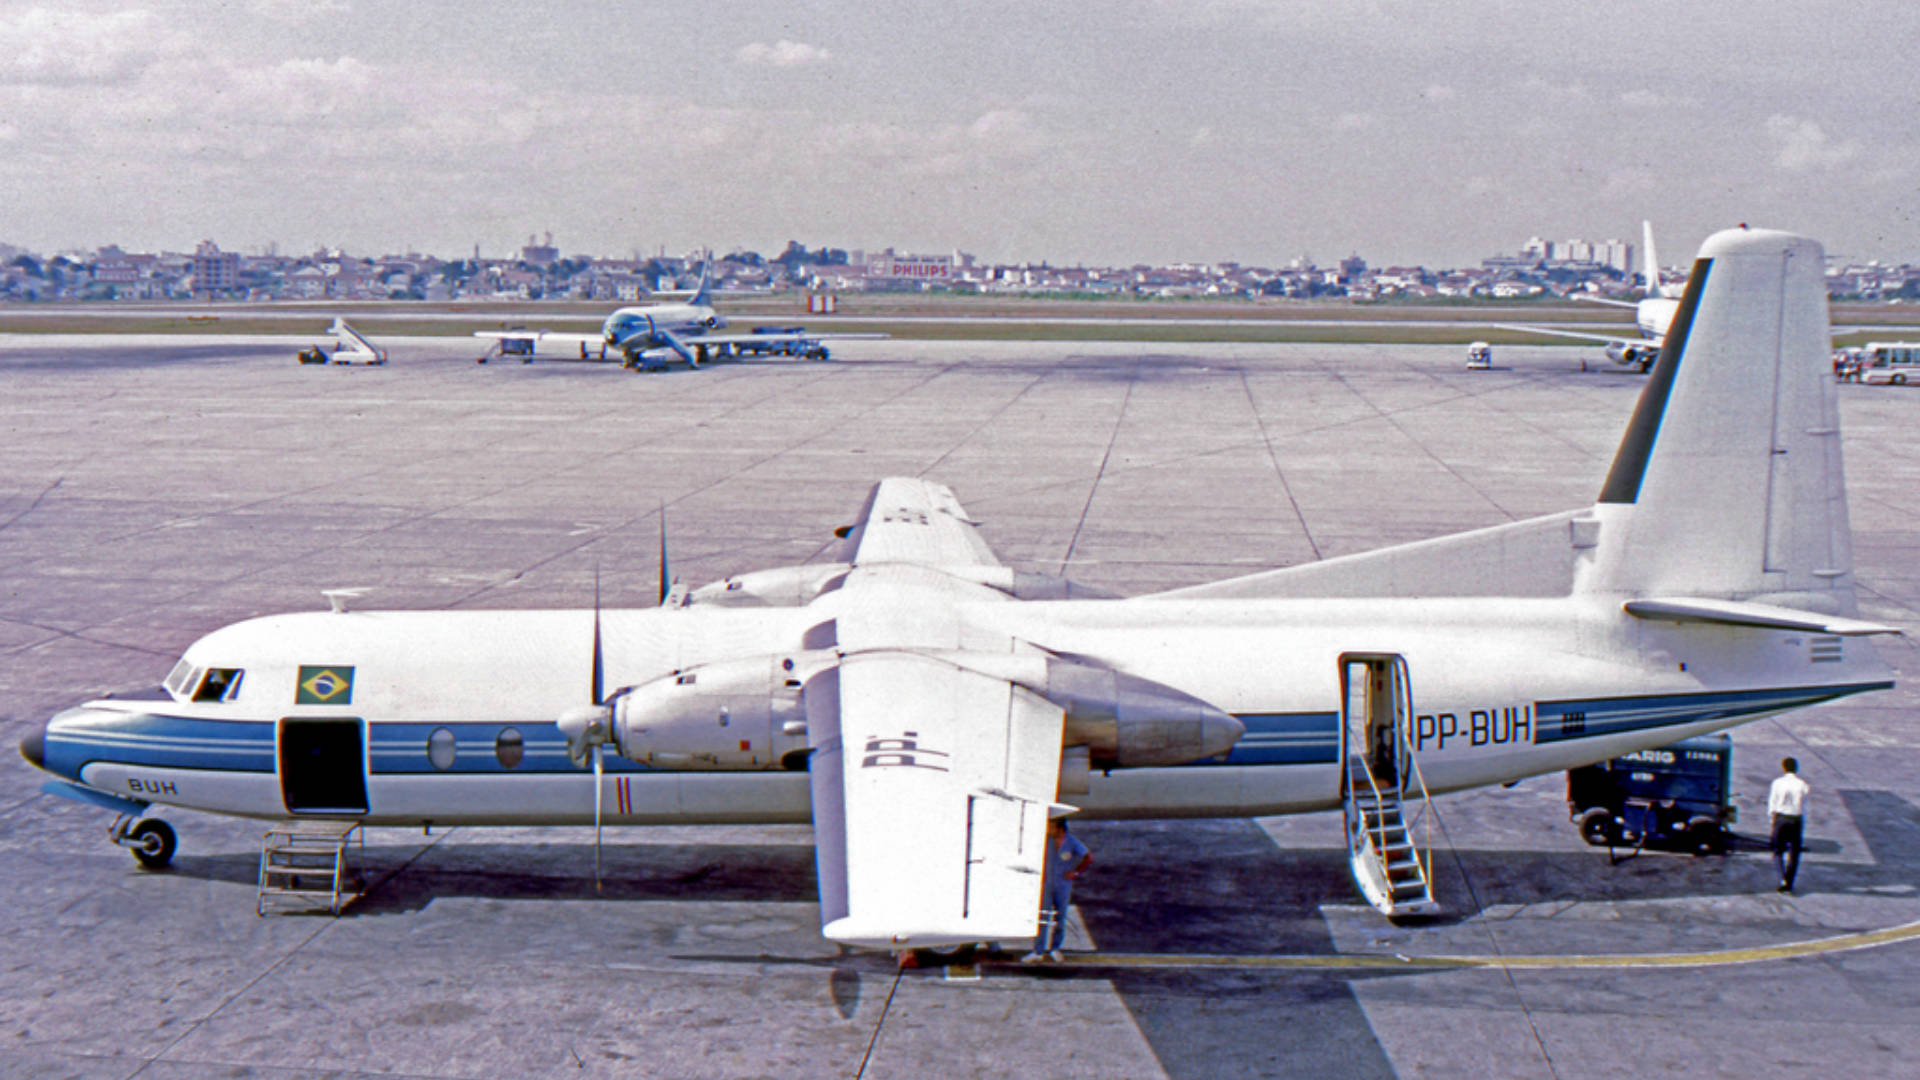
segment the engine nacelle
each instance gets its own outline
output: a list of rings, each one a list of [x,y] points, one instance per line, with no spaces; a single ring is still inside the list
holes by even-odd
[[[657,768],[681,770],[741,770],[803,767],[807,745],[801,688],[809,669],[803,656],[767,656],[694,667],[623,691],[616,702],[613,734],[619,754]]]
[[[943,653],[956,665],[1022,685],[1065,711],[1064,746],[1087,748],[1094,768],[1178,765],[1228,753],[1246,731],[1243,723],[1234,716],[1182,690],[1092,663],[1036,654]]]
[[[844,562],[774,568],[737,575],[694,589],[689,596],[689,605],[707,604],[726,607],[800,607],[842,583],[852,567]]]
[[[1192,695],[1154,681],[1102,667],[1049,658],[1043,695],[1066,711],[1065,743],[1088,746],[1095,767],[1126,767],[1176,765],[1228,753],[1246,731],[1243,723],[1232,715]]]

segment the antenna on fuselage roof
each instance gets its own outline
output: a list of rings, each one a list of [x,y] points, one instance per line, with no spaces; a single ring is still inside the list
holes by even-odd
[[[349,602],[356,599],[370,591],[367,587],[348,587],[322,590],[322,595],[328,600],[331,613],[347,613],[349,609]]]

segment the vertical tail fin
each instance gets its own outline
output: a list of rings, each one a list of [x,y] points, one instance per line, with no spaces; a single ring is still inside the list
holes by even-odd
[[[1650,221],[1643,220],[1643,263],[1644,293],[1647,298],[1677,296],[1678,292],[1661,284],[1661,273],[1654,242]]]
[[[1594,512],[1600,527],[1593,559],[1581,573],[1580,589],[1599,592],[1766,600],[1843,614],[1854,610],[1849,569],[1851,554],[1835,393],[1828,366],[1830,343],[1822,248],[1811,240],[1779,232],[1743,228],[1715,233],[1702,247],[1657,362],[1629,424]]]
[[[701,275],[695,293],[687,303],[696,306],[710,306],[710,278],[711,256],[702,265]]]

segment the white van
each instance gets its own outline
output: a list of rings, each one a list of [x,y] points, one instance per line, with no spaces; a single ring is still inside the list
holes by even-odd
[[[1862,349],[1861,382],[1878,385],[1904,385],[1912,383],[1920,386],[1920,343],[1902,342],[1869,342]]]
[[[1492,351],[1489,343],[1482,341],[1470,342],[1468,349],[1468,357],[1466,366],[1468,370],[1489,370],[1492,365]]]

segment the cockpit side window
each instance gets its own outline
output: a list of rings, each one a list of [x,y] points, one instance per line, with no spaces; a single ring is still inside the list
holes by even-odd
[[[177,696],[184,696],[195,683],[198,670],[183,657],[174,667],[162,684],[169,692]]]
[[[212,668],[207,671],[192,699],[197,702],[225,702],[234,700],[239,692],[244,672],[240,669],[226,669]]]

